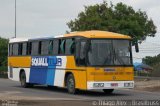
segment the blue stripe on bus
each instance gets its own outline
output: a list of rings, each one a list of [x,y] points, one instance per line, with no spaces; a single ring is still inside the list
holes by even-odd
[[[47,68],[32,68],[31,66],[30,77],[29,82],[32,83],[42,84],[46,84],[47,72]]]
[[[51,68],[49,68],[47,73],[47,77],[46,84],[49,85],[54,85],[55,72],[55,69]]]
[[[32,59],[34,60],[31,60],[35,63],[32,63],[31,69],[30,72],[30,76],[29,81],[30,83],[45,84],[50,85],[54,85],[55,71],[56,66],[57,62],[56,56],[33,56]],[[48,66],[42,66],[45,65],[46,61],[46,57],[47,58],[47,62]],[[40,61],[41,63],[40,65],[39,62],[36,61]],[[37,60],[40,58],[41,58],[41,60]]]
[[[54,85],[55,71],[55,67],[57,66],[53,65],[53,61],[48,61],[48,66],[47,79],[47,85]],[[49,60],[55,60],[57,58],[52,56],[52,58],[50,55],[49,59],[50,58]]]

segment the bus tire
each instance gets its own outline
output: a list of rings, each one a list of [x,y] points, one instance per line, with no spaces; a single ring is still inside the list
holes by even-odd
[[[68,93],[73,94],[75,94],[77,91],[75,87],[75,80],[73,74],[69,74],[67,77],[66,88],[67,86]]]
[[[22,71],[20,74],[20,78],[21,86],[25,88],[30,87],[34,86],[32,85],[34,84],[27,83],[26,80],[26,76],[25,71]]]
[[[103,89],[103,92],[106,94],[110,94],[115,90],[113,89]]]

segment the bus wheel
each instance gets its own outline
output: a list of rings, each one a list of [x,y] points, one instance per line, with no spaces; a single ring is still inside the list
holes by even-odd
[[[75,82],[75,80],[73,74],[69,74],[67,78],[67,82],[66,83],[67,89],[69,93],[74,94],[76,93]]]
[[[31,84],[26,83],[26,75],[24,71],[22,71],[20,75],[20,78],[21,86],[25,88],[29,86],[29,85],[32,86]]]
[[[106,94],[110,94],[115,90],[113,89],[103,89],[104,93]]]

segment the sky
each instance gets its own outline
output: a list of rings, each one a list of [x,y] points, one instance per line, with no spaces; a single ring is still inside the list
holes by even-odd
[[[76,18],[79,12],[83,11],[85,5],[92,5],[103,2],[103,0],[17,0],[17,37],[21,37],[50,36],[54,36],[63,34],[69,29],[66,24],[68,22],[72,19]],[[141,62],[141,59],[146,56],[154,56],[160,53],[160,12],[159,14],[160,8],[160,0],[107,0],[108,2],[112,1],[113,5],[119,2],[122,2],[133,7],[136,10],[141,9],[142,11],[146,11],[148,17],[152,19],[157,27],[157,33],[155,37],[149,37],[139,45],[140,49],[140,53],[135,53],[133,47],[133,52],[134,62]],[[14,5],[15,0],[0,0],[0,37],[10,38],[14,37],[15,20],[14,9],[15,3]]]

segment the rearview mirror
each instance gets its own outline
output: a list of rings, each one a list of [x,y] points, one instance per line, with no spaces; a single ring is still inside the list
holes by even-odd
[[[138,54],[139,51],[139,48],[138,43],[136,40],[135,46],[135,50]]]

